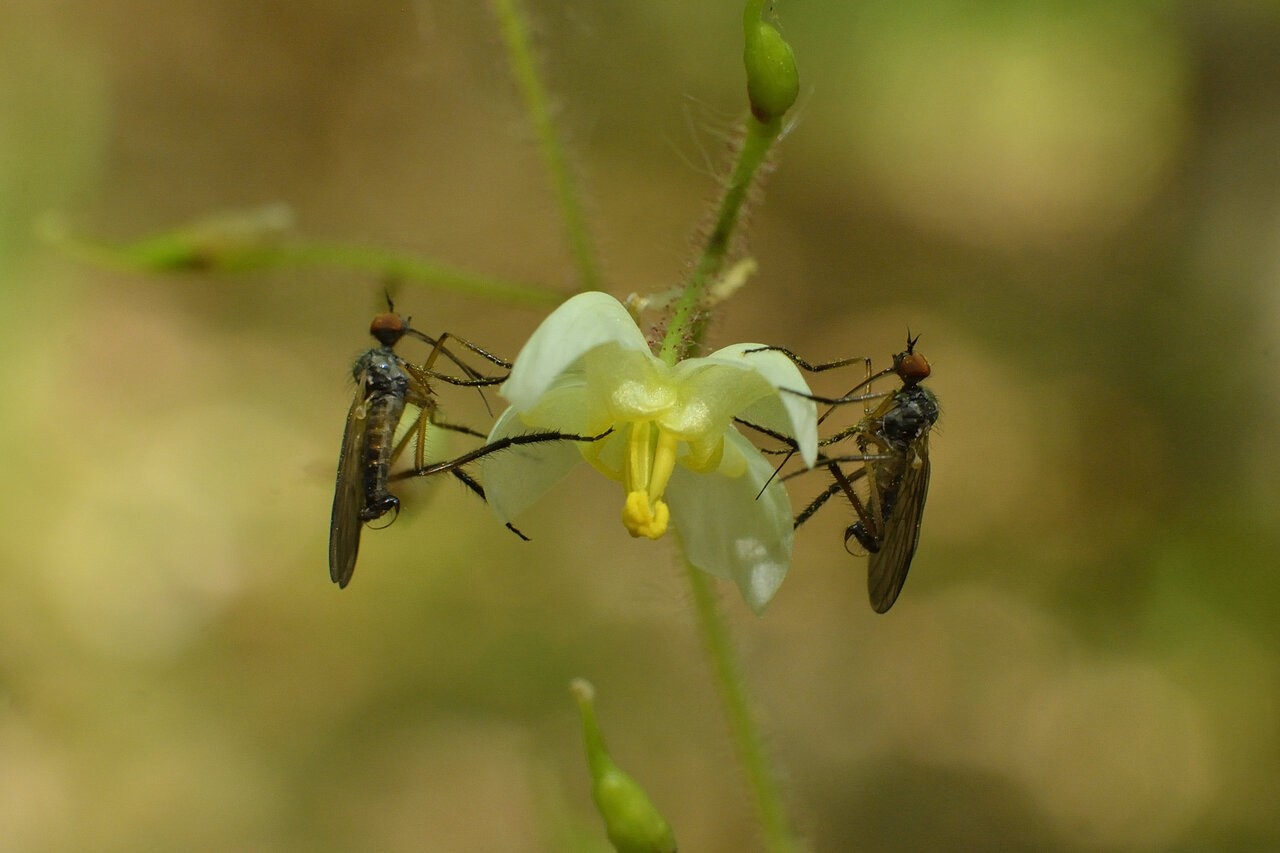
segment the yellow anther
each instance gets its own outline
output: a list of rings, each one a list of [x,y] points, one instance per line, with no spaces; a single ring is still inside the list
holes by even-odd
[[[661,499],[675,467],[678,438],[658,427],[656,441],[650,444],[655,425],[650,420],[631,424],[626,463],[623,481],[627,494],[622,516],[624,524],[632,536],[656,539],[665,534],[669,519],[669,509]]]
[[[634,491],[628,493],[622,515],[623,523],[634,538],[642,536],[652,539],[660,538],[666,531],[670,515],[669,509],[664,501],[657,501],[651,505],[647,491]]]

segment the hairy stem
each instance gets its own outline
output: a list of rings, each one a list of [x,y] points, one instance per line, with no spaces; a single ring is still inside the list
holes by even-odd
[[[800,853],[803,849],[791,828],[779,786],[749,706],[746,691],[726,625],[714,597],[709,577],[686,561],[685,570],[693,595],[693,603],[704,647],[728,722],[731,738],[743,769],[769,853]]]
[[[512,281],[452,267],[429,259],[409,256],[381,249],[344,244],[326,243],[285,244],[269,254],[270,266],[331,266],[366,270],[393,279],[418,282],[444,290],[503,304],[534,306],[554,306],[564,300],[564,294],[542,286]]]
[[[671,365],[688,355],[701,343],[701,310],[708,288],[725,266],[749,191],[781,129],[781,122],[777,118],[764,124],[753,116],[747,119],[746,130],[738,156],[718,206],[713,226],[706,239],[700,255],[684,285],[659,351],[659,357]]]
[[[527,20],[518,0],[494,0],[494,6],[499,22],[509,64],[524,103],[526,112],[536,134],[538,146],[553,184],[564,221],[572,257],[578,272],[579,290],[602,290],[602,282],[594,247],[588,231],[584,207],[571,173],[547,92],[539,76],[531,45]]]

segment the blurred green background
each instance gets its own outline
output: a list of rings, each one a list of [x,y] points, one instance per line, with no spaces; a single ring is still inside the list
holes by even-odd
[[[566,290],[574,283],[557,210],[509,76],[487,3],[9,0],[0,7],[0,236],[5,532],[0,538],[0,846],[6,851],[543,851],[608,849],[590,803],[569,678],[591,678],[614,757],[645,784],[689,853],[760,849],[669,544],[630,541],[617,519],[622,494],[584,469],[521,522],[531,544],[507,534],[454,480],[412,484],[395,527],[367,534],[353,585],[341,593],[327,580],[325,543],[351,364],[383,295],[376,276],[334,270],[158,277],[90,269],[39,244],[35,223],[52,212],[75,232],[122,242],[220,210],[286,201],[307,236],[380,245]],[[840,547],[848,509],[828,508],[799,532],[791,575],[762,619],[720,586],[796,820],[815,851],[1250,851],[1278,849],[1280,466],[1275,346],[1280,315],[1280,11],[1273,2],[809,0],[779,4],[803,77],[803,98],[749,235],[761,271],[717,318],[712,343],[767,340],[821,359],[869,353],[882,365],[912,327],[931,362],[944,416],[933,437],[934,480],[912,577],[893,612],[877,618],[866,604],[864,564]],[[738,3],[585,3],[533,1],[539,53],[584,185],[612,292],[651,292],[679,281],[744,103]],[[397,305],[427,332],[451,330],[511,356],[541,316],[403,284]],[[477,396],[442,393],[453,420],[485,422]],[[797,506],[823,483],[795,480]]]

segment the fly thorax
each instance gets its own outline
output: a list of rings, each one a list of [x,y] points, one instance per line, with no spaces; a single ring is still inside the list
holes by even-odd
[[[896,405],[883,416],[879,431],[882,436],[897,447],[903,449],[926,433],[937,421],[939,412],[936,400],[932,392],[917,385],[900,391],[895,394]]]
[[[387,347],[367,351],[358,359],[353,371],[357,381],[363,383],[365,394],[405,396],[409,385],[409,377],[401,367],[399,357]]]

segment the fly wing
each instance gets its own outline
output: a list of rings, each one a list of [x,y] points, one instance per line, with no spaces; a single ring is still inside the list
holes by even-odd
[[[364,503],[364,493],[361,474],[364,442],[367,423],[365,400],[358,388],[347,418],[339,459],[331,524],[329,552],[330,579],[342,588],[346,586],[353,574],[359,547],[362,523],[360,516]]]
[[[917,546],[930,475],[930,465],[926,443],[922,439],[914,446],[919,458],[906,466],[895,500],[885,524],[879,551],[871,554],[868,564],[868,591],[873,609],[878,613],[884,613],[892,607],[902,588]]]

